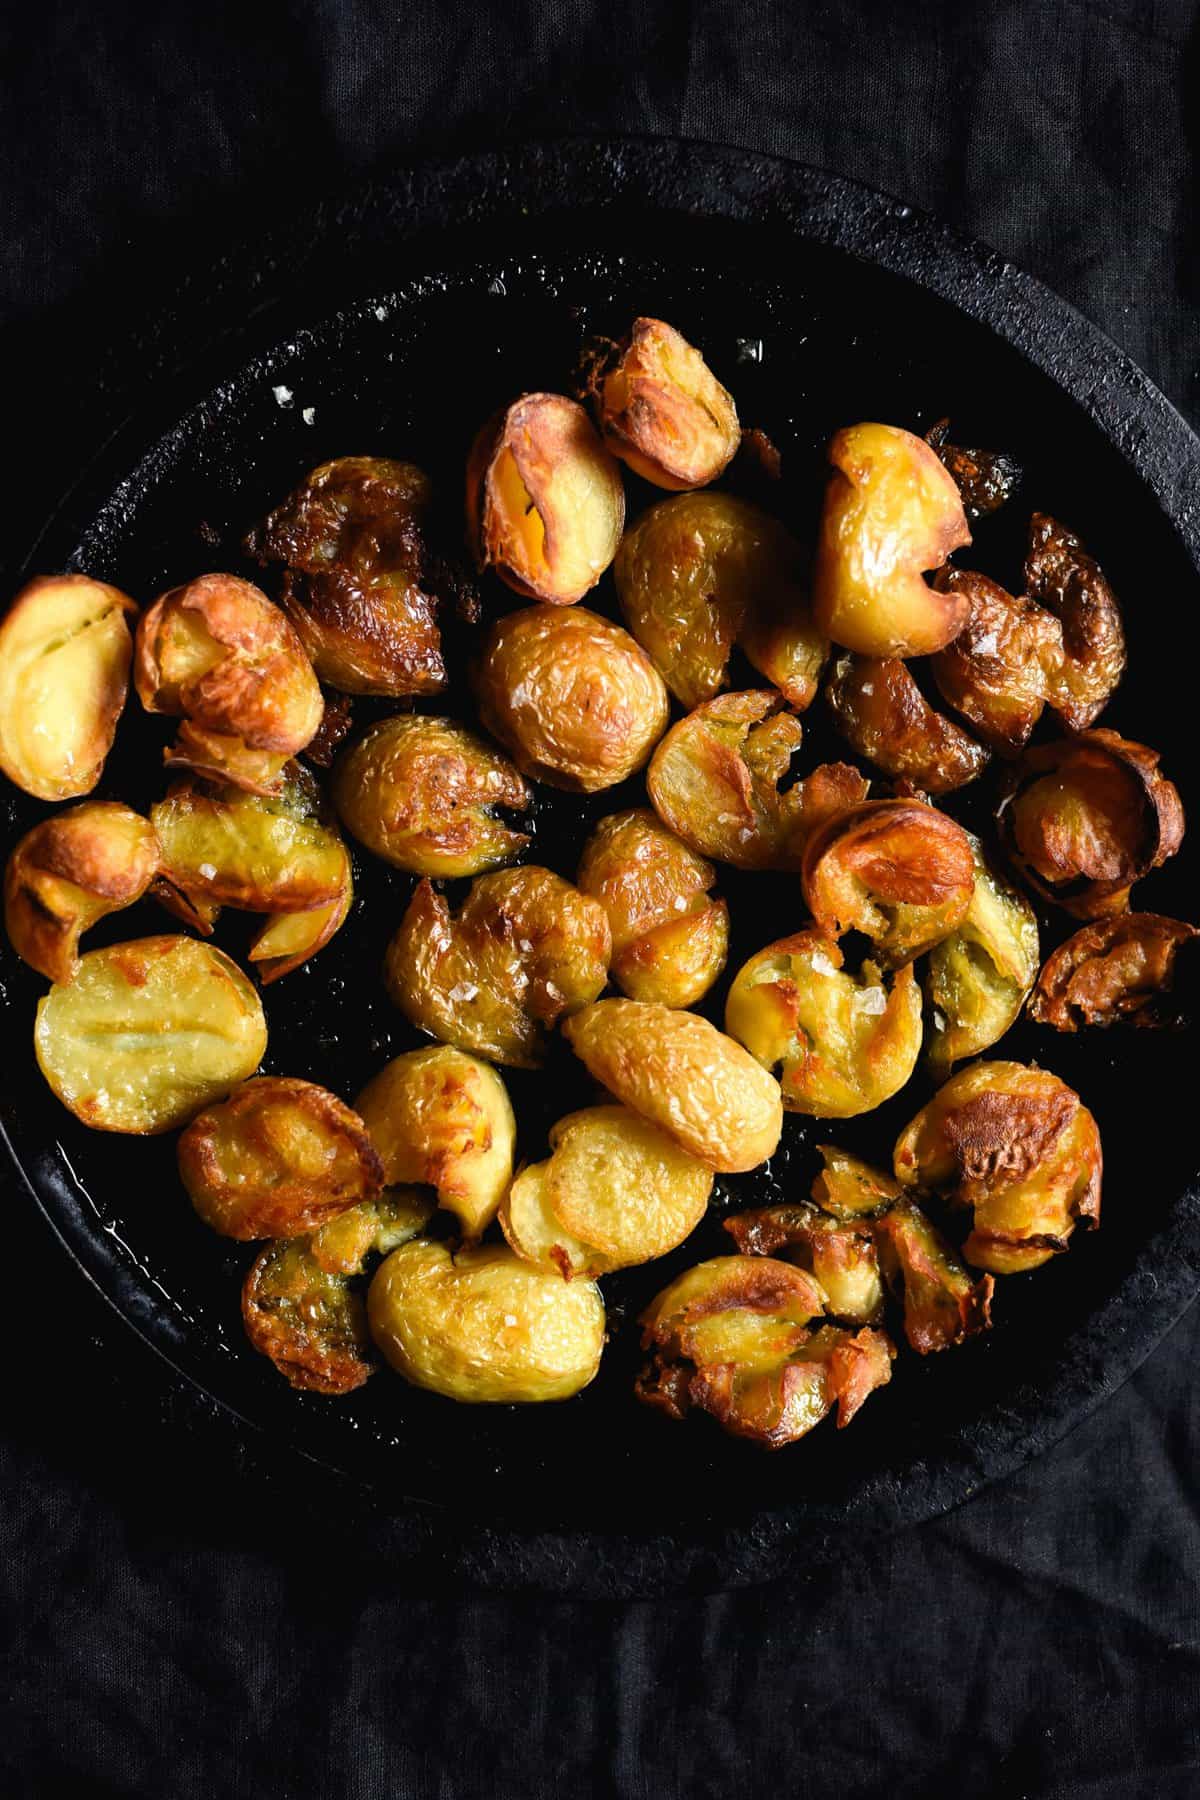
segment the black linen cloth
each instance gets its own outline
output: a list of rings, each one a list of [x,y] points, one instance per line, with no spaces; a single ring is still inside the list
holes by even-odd
[[[769,1794],[1073,1800],[1182,1800],[1200,1793],[1199,1309],[1193,1309],[1129,1384],[1055,1450],[946,1518],[871,1544],[802,1577],[739,1594],[615,1604],[449,1591],[438,1563],[340,1518],[318,1486],[298,1493],[109,1316],[9,1182],[4,1184],[7,1348],[1,1447],[0,1794],[6,1796],[293,1796],[323,1800],[533,1800],[562,1793],[662,1800]],[[20,550],[80,452],[66,387],[87,382],[86,351],[56,334],[63,307],[94,304],[97,339],[113,308],[152,301],[155,281],[219,253],[223,235],[315,185],[357,180],[391,161],[582,129],[684,135],[794,156],[882,187],[984,239],[1065,295],[1111,334],[1186,412],[1200,409],[1195,99],[1200,9],[1181,0],[1005,0],[1001,3],[644,4],[519,0],[503,8],[361,0],[269,0],[263,5],[56,6],[9,12],[4,58],[3,372],[10,458],[8,548]]]

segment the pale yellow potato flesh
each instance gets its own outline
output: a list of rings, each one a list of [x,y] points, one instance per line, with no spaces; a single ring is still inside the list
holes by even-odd
[[[714,1180],[710,1168],[676,1144],[665,1131],[623,1106],[601,1106],[581,1110],[558,1122],[551,1134],[553,1152],[547,1170],[546,1197],[552,1215],[580,1240],[602,1250],[614,1266],[630,1266],[660,1257],[683,1242],[704,1216]]]

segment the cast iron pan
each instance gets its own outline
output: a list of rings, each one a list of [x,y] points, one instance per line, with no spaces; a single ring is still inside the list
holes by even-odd
[[[978,531],[968,562],[1016,584],[1025,520],[1035,504],[1069,521],[1100,557],[1126,604],[1131,670],[1103,721],[1158,747],[1187,794],[1194,726],[1191,665],[1171,648],[1194,593],[1200,546],[1200,446],[1170,405],[1109,341],[1032,279],[910,209],[821,173],[743,153],[667,142],[575,143],[525,149],[403,175],[243,246],[160,310],[146,371],[176,355],[182,370],[135,387],[134,414],[55,513],[30,555],[29,568],[82,567],[144,600],[207,568],[239,568],[242,530],[314,463],[347,452],[411,457],[429,469],[456,518],[465,449],[478,422],[520,389],[566,386],[586,332],[620,332],[637,312],[665,316],[702,347],[748,423],[763,426],[783,452],[784,479],[772,502],[804,533],[824,483],[822,446],[838,423],[875,417],[920,429],[948,413],[961,440],[1008,448],[1027,469],[1022,496]],[[521,1410],[459,1408],[382,1375],[340,1402],[296,1394],[242,1341],[237,1295],[248,1252],[214,1237],[194,1219],[174,1174],[174,1143],[90,1134],[53,1101],[26,1046],[41,982],[4,947],[0,955],[6,1070],[1,1109],[12,1157],[51,1227],[121,1315],[183,1374],[268,1437],[340,1472],[390,1510],[425,1502],[458,1534],[487,1523],[514,1545],[507,1576],[579,1576],[588,1556],[621,1587],[670,1580],[754,1579],[811,1555],[846,1532],[918,1519],[950,1506],[1057,1438],[1130,1373],[1193,1298],[1200,1269],[1191,1035],[1114,1033],[1066,1038],[1020,1025],[997,1053],[1042,1060],[1078,1088],[1101,1122],[1107,1158],[1103,1228],[1035,1275],[1001,1281],[993,1333],[954,1353],[897,1359],[893,1381],[843,1434],[827,1425],[799,1446],[767,1456],[699,1421],[677,1428],[632,1401],[637,1310],[681,1265],[731,1247],[719,1221],[731,1209],[805,1191],[824,1138],[882,1156],[926,1093],[919,1080],[879,1114],[835,1127],[790,1119],[781,1153],[764,1172],[719,1182],[711,1217],[675,1256],[607,1283],[613,1340],[595,1385],[569,1405]],[[269,1070],[311,1077],[350,1097],[385,1060],[416,1041],[380,989],[380,959],[412,884],[361,854],[352,921],[310,966],[268,989]],[[543,794],[530,855],[570,876],[592,820],[642,796],[638,781],[587,801]],[[723,875],[736,929],[729,966],[800,921],[794,881]],[[563,1048],[543,1075],[510,1078],[526,1156],[543,1155],[545,1125],[589,1096],[588,1080]],[[163,788],[158,752],[168,730],[132,703],[100,791],[146,806]],[[1188,849],[1138,891],[1146,907],[1188,916],[1192,863]],[[95,943],[173,927],[149,905],[107,922]],[[472,634],[453,632],[451,709],[470,713],[463,672]],[[43,810],[5,790],[6,838]],[[804,766],[836,744],[813,712]],[[218,940],[237,954],[250,925],[230,914]],[[487,611],[513,603],[499,587],[486,590]],[[1047,947],[1066,932],[1047,920]]]

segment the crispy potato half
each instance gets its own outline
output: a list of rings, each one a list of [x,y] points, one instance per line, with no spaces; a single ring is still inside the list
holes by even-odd
[[[957,445],[949,440],[950,420],[944,419],[937,422],[925,435],[925,440],[933,449],[954,480],[959,490],[967,519],[971,522],[995,512],[1013,496],[1022,481],[1023,472],[1019,464],[1005,452]]]
[[[975,884],[975,860],[969,836],[954,820],[917,800],[866,801],[826,820],[807,841],[801,872],[805,897],[817,925],[833,937],[855,929],[869,937],[881,964],[893,967],[911,961],[954,931],[967,914]]]
[[[967,619],[968,606],[963,596],[936,591],[924,578],[924,572],[939,568],[952,551],[970,544],[971,538],[956,481],[927,443],[902,428],[865,422],[838,431],[830,443],[828,455],[834,471],[827,488],[818,541],[813,590],[813,611],[818,628],[836,643],[865,656],[902,658],[935,653],[955,638]]]
[[[564,1035],[592,1075],[619,1101],[662,1129],[684,1149],[713,1171],[736,1172],[755,1168],[775,1151],[782,1131],[782,1103],[778,1084],[740,1045],[697,1014],[624,999],[609,999],[583,1007],[564,1022]]]
[[[1061,625],[1063,660],[1051,676],[1047,699],[1069,731],[1082,731],[1094,723],[1118,684],[1126,666],[1126,644],[1120,606],[1098,563],[1087,553],[1078,537],[1046,513],[1032,514],[1024,578],[1029,596],[1048,610]]]
[[[1170,1004],[1179,955],[1200,933],[1188,923],[1160,915],[1131,912],[1082,927],[1050,955],[1038,977],[1029,1002],[1029,1016],[1037,1022],[1067,1033],[1086,1027],[1105,1027],[1124,1021],[1140,1026],[1156,1027],[1178,1023],[1178,1009]]]
[[[1022,751],[1042,713],[1064,659],[1062,626],[1053,615],[1027,596],[1014,596],[984,574],[946,567],[936,576],[936,585],[944,592],[967,600],[969,611],[960,633],[932,659],[931,670],[941,694],[998,754],[1011,757]]]
[[[308,912],[279,912],[270,916],[256,935],[246,953],[264,986],[292,972],[329,943],[346,921],[354,898],[352,870],[349,855],[340,844],[343,887],[335,900]]]
[[[418,1238],[394,1251],[377,1270],[368,1293],[368,1319],[372,1337],[389,1364],[413,1385],[468,1403],[532,1403],[567,1399],[587,1385],[597,1373],[604,1340],[605,1312],[599,1289],[587,1278],[565,1282],[557,1271],[531,1265],[506,1246],[470,1246],[453,1254],[445,1244]]]
[[[930,951],[925,977],[929,1021],[928,1064],[936,1080],[947,1076],[955,1063],[992,1047],[1016,1020],[1036,978],[1041,954],[1036,916],[1025,897],[988,864],[979,840],[967,833],[975,860],[975,884],[966,915],[956,929]]]
[[[825,692],[834,721],[854,750],[891,776],[908,780],[925,791],[936,794],[959,788],[979,776],[989,759],[989,752],[953,721],[931,708],[904,662],[895,658],[869,658],[843,653],[835,660]]]
[[[989,1273],[974,1281],[949,1244],[912,1199],[897,1200],[876,1222],[874,1229],[887,1285],[903,1299],[905,1336],[912,1349],[923,1355],[947,1349],[991,1327],[990,1307],[995,1282]]]
[[[257,991],[229,957],[212,946],[181,936],[163,935],[92,950],[83,955],[72,981],[54,986],[38,1005],[34,1045],[40,1068],[56,1097],[93,1129],[136,1134],[156,1134],[180,1127],[253,1074],[266,1050],[267,1028]]]
[[[5,929],[14,949],[29,965],[55,983],[69,982],[79,966],[78,947],[80,936],[102,918],[136,902],[147,890],[159,866],[159,845],[152,825],[129,808],[118,802],[87,801],[42,821],[18,841],[6,865],[4,893]]]
[[[658,487],[676,490],[699,488],[719,478],[736,453],[741,437],[734,400],[709,369],[701,353],[671,326],[658,319],[637,318],[625,340],[591,373],[590,390],[601,434],[607,446],[637,474]]]
[[[18,593],[0,620],[0,771],[26,792],[44,801],[58,801],[88,794],[97,785],[126,700],[132,647],[127,617],[137,612],[133,600],[109,584],[74,573],[36,578]]]
[[[311,1239],[299,1238],[272,1242],[260,1251],[246,1277],[241,1295],[244,1329],[253,1348],[268,1358],[295,1389],[333,1396],[348,1393],[363,1385],[375,1370],[364,1304],[343,1273],[324,1268],[313,1253]]]
[[[825,1297],[825,1312],[843,1324],[872,1325],[881,1321],[884,1305],[884,1293],[872,1222],[869,1218],[844,1221],[835,1219],[807,1201],[741,1213],[723,1222],[741,1253],[768,1257],[782,1251],[783,1258],[813,1274]]]
[[[572,604],[594,587],[615,556],[624,522],[625,500],[619,469],[580,404],[562,395],[543,392],[526,394],[485,424],[474,441],[467,465],[467,524],[478,567],[493,569],[510,588],[533,599],[559,605]]]

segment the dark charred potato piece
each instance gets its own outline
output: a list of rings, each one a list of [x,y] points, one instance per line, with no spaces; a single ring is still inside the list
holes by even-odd
[[[158,868],[159,848],[153,828],[147,821],[120,803],[89,801],[44,820],[19,840],[7,863],[4,892],[5,928],[14,949],[28,964],[53,982],[69,982],[78,967],[78,945],[81,935],[102,918],[136,902],[146,892]]]
[[[483,426],[471,449],[467,471],[467,525],[479,569],[491,568],[515,591],[537,600],[563,605],[578,601],[596,584],[615,556],[624,522],[624,494],[619,468],[595,431],[583,407],[563,395],[533,392],[522,397]]]
[[[959,788],[977,777],[988,762],[988,752],[950,719],[932,710],[905,664],[898,659],[863,658],[844,653],[837,658],[826,691],[828,704],[839,729],[855,751],[890,775],[908,780],[929,793],[940,793]]]
[[[817,1205],[836,1219],[848,1222],[878,1215],[903,1196],[903,1187],[889,1176],[836,1146],[822,1145],[818,1147],[824,1166],[814,1181],[810,1194]]]
[[[953,1064],[993,1046],[1015,1021],[1039,971],[1039,937],[1035,914],[1023,895],[988,866],[978,840],[969,835],[975,859],[975,886],[966,915],[958,927],[930,951],[925,980],[930,1016],[929,1063],[936,1080],[948,1074]]]
[[[807,841],[801,877],[806,900],[818,926],[836,937],[853,928],[870,937],[881,963],[893,967],[910,961],[949,935],[966,916],[975,884],[975,862],[969,837],[957,823],[931,807],[912,800],[866,801],[827,820]]]
[[[1177,852],[1184,833],[1184,815],[1177,788],[1158,771],[1159,753],[1102,728],[1029,750],[1011,777],[998,814],[1002,837],[1016,867],[1036,892],[1079,919],[1093,919],[1128,910],[1130,887]]]
[[[911,1200],[901,1199],[875,1223],[875,1234],[888,1285],[903,1299],[905,1336],[912,1349],[923,1355],[948,1348],[990,1327],[990,1307],[994,1284],[990,1273],[974,1282],[945,1239]]]
[[[612,941],[604,908],[547,869],[529,866],[495,872],[476,879],[457,917],[427,880],[420,882],[386,957],[385,980],[393,1001],[417,1027],[462,1050],[516,1067],[539,1067],[545,1051],[545,1035],[563,1015],[593,1001],[605,985]]]
[[[1070,731],[1081,731],[1095,722],[1118,683],[1126,665],[1126,647],[1120,607],[1097,562],[1085,552],[1079,538],[1047,514],[1033,514],[1025,570],[1027,592],[1061,622],[1064,660],[1049,682],[1048,701]]]
[[[977,730],[986,743],[1002,755],[1013,755],[1022,750],[1041,714],[1063,664],[1062,628],[1057,619],[1033,600],[1012,595],[986,575],[947,567],[937,577],[938,588],[966,599],[970,605],[966,622],[956,638],[932,659],[932,673],[943,696]]]
[[[1015,459],[1003,452],[960,446],[948,441],[950,420],[942,419],[925,434],[926,439],[955,481],[960,493],[967,519],[972,523],[996,511],[1012,497],[1022,481],[1022,471]]]
[[[423,527],[430,500],[429,478],[413,464],[369,457],[345,457],[320,465],[246,538],[245,551],[262,566],[282,566],[281,603],[322,681],[347,693],[392,696],[436,693],[445,685],[435,598],[426,590]]]
[[[953,639],[965,623],[969,607],[963,596],[935,591],[924,579],[924,572],[939,568],[951,552],[971,542],[958,487],[929,445],[904,429],[866,422],[837,432],[827,452],[834,471],[827,488],[817,550],[813,596],[814,615],[818,628],[834,642],[863,655],[884,658],[933,654]]]
[[[345,1394],[363,1385],[374,1369],[363,1301],[349,1287],[345,1274],[325,1270],[313,1255],[307,1238],[271,1242],[259,1253],[248,1273],[242,1290],[242,1314],[247,1337],[254,1348],[269,1358],[294,1388],[329,1395]]]
[[[878,1323],[883,1312],[884,1296],[872,1221],[840,1222],[806,1201],[739,1214],[725,1221],[725,1229],[732,1235],[740,1253],[769,1256],[779,1252],[814,1276],[825,1294],[827,1315],[844,1323],[867,1325]]]
[[[534,606],[507,615],[493,625],[477,670],[476,686],[482,723],[508,748],[520,768],[532,778],[569,791],[592,792],[617,784],[641,768],[668,726],[669,702],[666,687],[650,659],[627,631],[587,609]]]
[[[1177,958],[1183,946],[1197,937],[1196,927],[1155,913],[1129,913],[1082,927],[1047,959],[1029,1001],[1029,1015],[1037,1022],[1068,1033],[1089,1026],[1105,1027],[1124,1020],[1141,1027],[1176,1023],[1177,1013],[1165,1000],[1173,987]]]
[[[226,574],[209,574],[163,594],[138,620],[133,679],[146,710],[184,718],[174,746],[163,754],[167,763],[190,767],[209,778],[265,795],[279,792],[286,763],[309,743],[321,724],[324,706],[312,665],[294,629],[281,612],[254,585]]]
[[[438,878],[471,876],[510,861],[529,843],[526,835],[508,828],[495,814],[495,808],[523,810],[530,804],[529,788],[507,758],[450,719],[411,714],[381,720],[339,758],[332,783],[333,799],[342,821],[355,837],[378,856],[407,872]]]
[[[740,433],[734,400],[713,375],[701,355],[676,329],[657,319],[638,318],[625,341],[593,373],[590,385],[601,433],[608,447],[637,474],[658,487],[679,490],[702,487],[720,476],[738,449]]]
[[[60,801],[90,793],[98,782],[126,700],[132,645],[127,617],[137,611],[132,600],[112,586],[81,574],[37,577],[17,594],[0,621],[0,771],[26,792],[41,800]]]
[[[328,692],[323,694],[324,707],[320,726],[316,735],[305,748],[304,755],[306,761],[317,768],[325,769],[331,766],[337,753],[353,726],[353,703],[347,695]]]
[[[280,912],[271,915],[254,938],[246,954],[249,961],[254,964],[261,984],[265,986],[295,970],[328,944],[345,922],[354,898],[351,862],[344,845],[340,845],[343,886],[334,900],[309,912]]]

